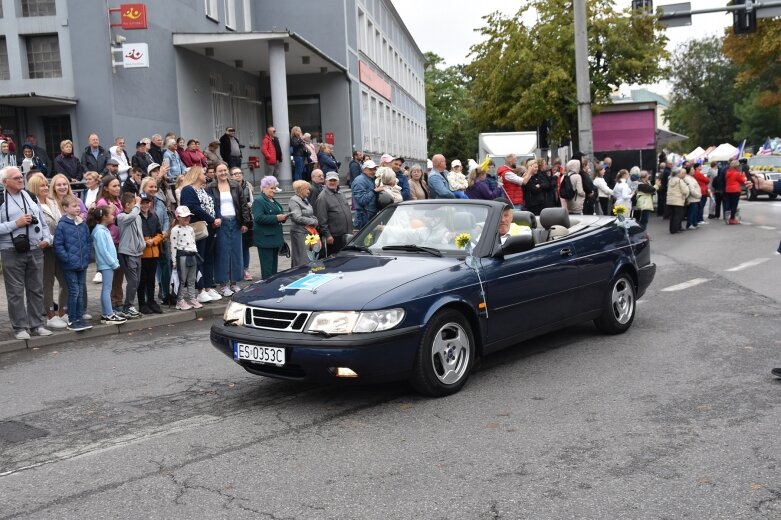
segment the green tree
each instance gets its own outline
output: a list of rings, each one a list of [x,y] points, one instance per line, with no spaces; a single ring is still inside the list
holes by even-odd
[[[758,88],[757,102],[759,106],[781,109],[781,17],[758,19],[757,24],[757,32],[745,35],[735,35],[730,28],[725,33],[723,50],[726,56],[741,68],[737,77],[738,85],[752,89]]]
[[[469,115],[472,102],[468,80],[461,65],[443,67],[443,59],[434,53],[428,51],[425,55],[425,73],[426,117],[428,137],[428,148],[429,156],[439,152],[449,159],[459,158],[463,161],[469,158],[477,158],[478,132]]]
[[[722,53],[722,38],[714,37],[689,40],[677,48],[671,60],[671,75],[670,80],[672,84],[670,106],[665,114],[671,130],[690,137],[682,146],[689,149],[699,146],[717,145],[732,141],[739,122],[735,114],[735,106],[740,100],[740,94],[736,86],[737,67]]]
[[[762,144],[767,137],[777,136],[781,131],[781,108],[762,106],[760,102],[761,92],[757,86],[752,92],[737,103],[734,108],[736,117],[740,123],[733,137],[736,142],[746,139],[748,143],[756,145]]]
[[[574,56],[573,0],[528,0],[513,17],[496,12],[484,17],[485,25],[479,31],[484,40],[471,48],[474,59],[464,70],[472,79],[471,89],[476,103],[471,113],[480,130],[523,130],[550,123],[551,140],[577,139],[577,104]],[[654,18],[616,9],[613,0],[587,0],[590,75],[592,103],[610,103],[610,94],[622,84],[650,83],[660,78],[663,72],[662,64],[667,55],[665,48],[666,40],[662,28]]]

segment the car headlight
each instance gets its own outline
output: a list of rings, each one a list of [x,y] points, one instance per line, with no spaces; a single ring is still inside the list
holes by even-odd
[[[356,324],[353,329],[353,332],[371,332],[388,330],[398,325],[403,319],[405,314],[403,309],[396,308],[376,311],[371,311],[361,312]]]
[[[226,325],[240,326],[245,324],[245,318],[247,306],[233,301],[231,301],[225,309],[223,318]]]
[[[319,332],[330,334],[364,333],[388,330],[398,325],[402,320],[405,314],[403,309],[389,309],[385,310],[360,312],[350,311],[340,311],[318,312],[313,315],[307,328],[307,332]]]

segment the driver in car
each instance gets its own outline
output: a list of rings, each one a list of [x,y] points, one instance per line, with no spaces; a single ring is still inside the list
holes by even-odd
[[[505,206],[503,210],[497,230],[498,235],[502,245],[510,236],[517,236],[523,233],[527,233],[531,234],[531,228],[527,226],[523,226],[513,223],[513,214],[514,208],[508,200],[500,197],[497,201],[504,202]]]

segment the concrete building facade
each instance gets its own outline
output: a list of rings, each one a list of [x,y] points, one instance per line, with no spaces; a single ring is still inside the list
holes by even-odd
[[[423,85],[424,57],[389,0],[335,0],[278,2],[271,0],[178,0],[141,3],[146,12],[146,29],[130,30],[118,26],[128,5],[111,0],[0,0],[0,121],[4,133],[12,135],[17,144],[33,133],[53,158],[58,152],[61,139],[71,138],[78,154],[86,145],[88,133],[97,132],[106,147],[117,136],[125,137],[129,147],[141,137],[171,131],[186,138],[198,138],[203,144],[222,135],[227,126],[235,126],[238,139],[245,145],[244,159],[261,156],[260,147],[266,126],[275,125],[285,150],[290,126],[299,126],[319,141],[333,141],[336,157],[346,165],[353,149],[363,149],[375,155],[387,153],[416,160],[426,159],[425,95]],[[146,44],[148,67],[125,68],[117,64],[134,44]],[[282,174],[289,181],[289,166]]]

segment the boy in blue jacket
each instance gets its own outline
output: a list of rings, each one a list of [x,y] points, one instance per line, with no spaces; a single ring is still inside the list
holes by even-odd
[[[68,330],[79,331],[91,329],[92,325],[83,319],[84,296],[83,291],[85,284],[86,271],[91,255],[92,239],[87,225],[80,216],[81,206],[78,198],[67,194],[62,201],[63,209],[65,214],[59,221],[54,238],[54,253],[62,269],[68,288],[68,315],[70,321],[67,326]]]

